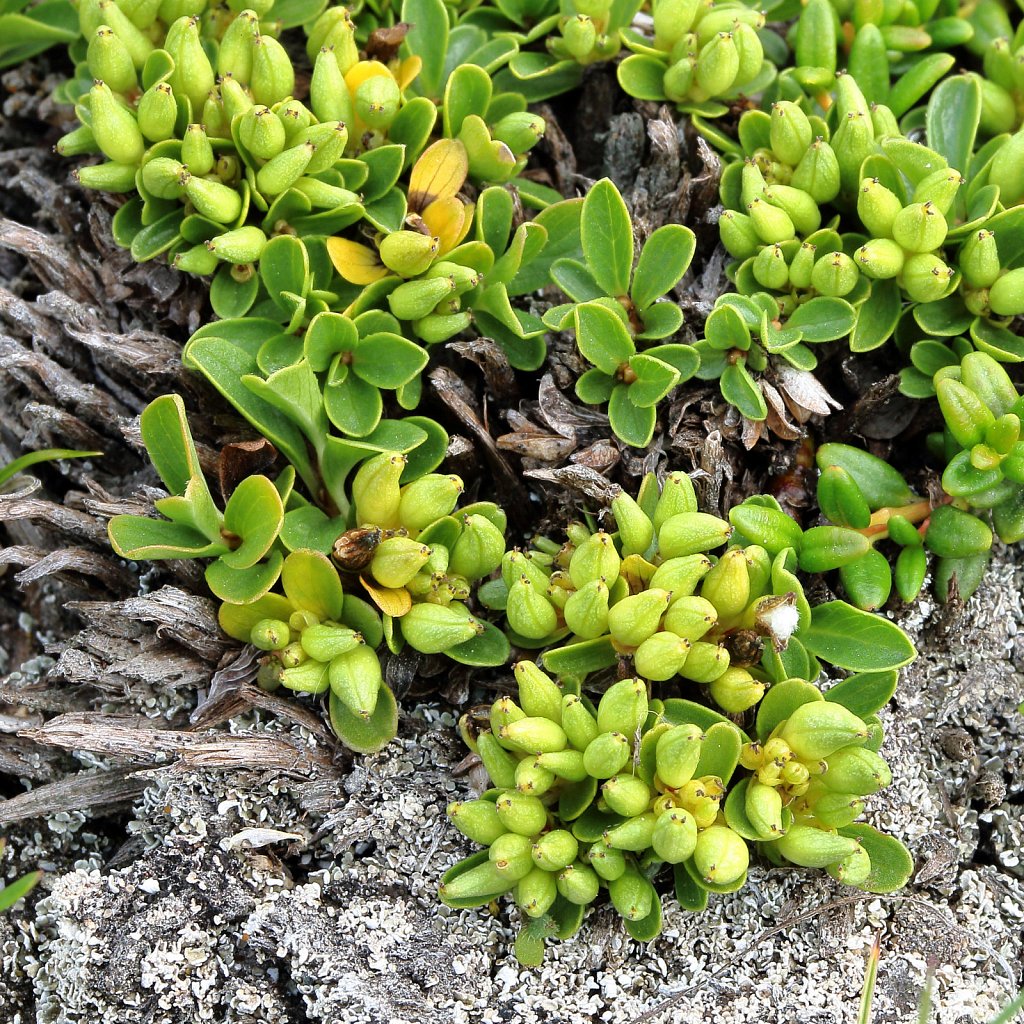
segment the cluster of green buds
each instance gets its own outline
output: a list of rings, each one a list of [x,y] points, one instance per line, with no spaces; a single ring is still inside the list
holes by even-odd
[[[560,60],[571,61],[584,65],[613,59],[621,49],[619,30],[624,20],[627,25],[641,5],[638,1],[626,4],[628,10],[620,11],[623,5],[612,0],[569,0],[567,13],[558,20],[557,32],[547,36],[546,45],[550,53]]]
[[[667,864],[673,869],[676,897],[685,909],[703,910],[709,893],[729,893],[745,884],[753,843],[774,861],[827,869],[840,882],[872,891],[887,891],[904,883],[912,866],[900,843],[854,821],[864,810],[863,798],[888,785],[892,776],[876,750],[882,731],[798,679],[778,685],[770,713],[758,717],[758,740],[752,741],[733,723],[689,701],[652,699],[642,678],[624,678],[607,689],[597,703],[554,680],[530,661],[515,665],[519,701],[506,696],[462,719],[461,731],[493,783],[479,799],[452,803],[447,811],[455,827],[485,848],[446,871],[438,894],[455,908],[482,906],[508,892],[525,917],[515,950],[520,961],[533,967],[543,961],[544,937],[568,938],[581,927],[585,910],[604,890],[632,938],[648,942],[660,933],[663,908],[653,880]],[[753,773],[730,786],[738,767]]]
[[[354,750],[379,749],[395,735],[396,705],[384,683],[376,651],[384,643],[396,654],[406,645],[424,654],[443,654],[470,665],[501,665],[508,659],[509,643],[498,629],[473,615],[468,606],[475,586],[499,567],[505,550],[505,515],[494,503],[479,502],[455,512],[464,485],[457,476],[416,471],[404,453],[385,451],[363,460],[353,477],[347,514],[332,517],[294,492],[295,472],[291,466],[274,481],[263,475],[246,475],[234,488],[221,512],[202,474],[180,397],[166,396],[149,405],[142,415],[142,437],[170,496],[155,503],[163,519],[129,515],[115,516],[108,525],[112,547],[128,559],[209,558],[205,576],[210,589],[222,602],[219,617],[226,634],[265,650],[259,683],[317,695],[331,691],[331,720],[340,738]]]
[[[618,80],[628,94],[643,100],[673,102],[680,110],[712,117],[727,113],[729,100],[758,93],[770,83],[775,74],[774,65],[767,61],[759,33],[765,27],[765,15],[735,0],[655,0],[653,7],[653,40],[628,32],[623,39],[634,53],[619,65]]]

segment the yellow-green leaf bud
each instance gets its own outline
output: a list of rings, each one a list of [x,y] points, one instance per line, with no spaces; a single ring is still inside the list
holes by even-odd
[[[747,787],[745,797],[745,810],[747,818],[761,840],[771,840],[779,838],[783,833],[782,811],[783,807],[782,796],[777,788],[765,785],[752,779]]]
[[[188,124],[182,142],[181,159],[192,175],[201,177],[210,173],[215,165],[215,157],[211,143],[202,124]]]
[[[577,14],[567,18],[561,30],[563,42],[568,53],[577,60],[582,60],[591,54],[597,42],[597,27],[589,16],[582,14]]]
[[[801,866],[813,868],[823,868],[854,853],[859,846],[856,840],[805,824],[798,823],[791,826],[784,836],[778,840],[776,849],[787,860]]]
[[[789,214],[768,202],[763,195],[758,195],[747,204],[747,210],[756,232],[763,243],[768,244],[787,241],[796,237],[796,228]]]
[[[113,0],[102,0],[93,7],[96,20],[91,19],[84,6],[80,16],[83,36],[93,35],[102,25],[108,26],[125,46],[130,54],[136,69],[141,71],[147,59],[155,48],[153,42],[145,32],[140,30]]]
[[[413,327],[414,334],[428,345],[448,340],[468,328],[472,322],[472,315],[468,310],[448,315],[429,315],[415,320]],[[416,283],[410,282],[395,291]]]
[[[217,71],[219,76],[232,75],[238,82],[247,83],[251,80],[253,57],[253,43],[259,32],[259,18],[253,10],[244,10],[228,24],[220,41],[217,53]]]
[[[561,688],[532,661],[520,661],[514,667],[514,673],[519,689],[520,704],[527,716],[547,718],[556,723],[561,723],[563,695]]]
[[[270,160],[283,152],[286,142],[286,134],[284,125],[278,116],[267,107],[261,105],[251,107],[242,116],[238,126],[240,141],[251,154],[261,160]]]
[[[748,216],[733,210],[724,210],[719,220],[719,231],[722,242],[729,254],[737,259],[746,259],[757,254],[762,244],[761,239],[754,226],[753,220]]]
[[[908,258],[905,262],[901,277],[902,286],[913,301],[920,302],[933,302],[945,296],[954,272],[942,260],[930,253],[919,253]],[[998,280],[990,291],[989,300],[992,305],[992,292],[997,289]]]
[[[892,240],[887,238],[873,238],[855,252],[854,259],[860,270],[872,279],[887,279],[895,277],[902,271],[905,260],[904,249]]]
[[[237,190],[218,181],[191,175],[186,168],[179,177],[191,204],[201,215],[221,224],[231,224],[239,218],[242,208],[242,198]]]
[[[364,644],[361,635],[350,628],[334,624],[313,624],[302,630],[298,641],[308,656],[320,661],[331,661],[339,655],[347,653]]]
[[[437,520],[449,515],[454,509],[464,488],[463,480],[455,474],[428,474],[402,487],[400,492],[399,519],[401,526],[414,533],[418,533]]]
[[[340,121],[352,124],[354,112],[352,100],[333,50],[322,47],[316,57],[310,85],[310,95],[309,102],[317,118],[321,121]]]
[[[627,863],[624,852],[601,843],[595,843],[586,854],[588,862],[601,879],[608,881],[612,881],[622,876],[626,869]]]
[[[177,115],[177,105],[170,85],[165,82],[159,82],[142,94],[137,107],[137,123],[144,137],[151,142],[160,142],[173,137]]]
[[[589,745],[599,734],[596,719],[587,708],[579,696],[574,694],[566,694],[562,700],[562,709],[561,724],[572,746],[581,751],[585,751]],[[612,771],[609,775],[616,773]]]
[[[808,801],[814,818],[827,828],[840,828],[852,823],[863,813],[864,803],[859,794],[845,792],[820,790]]]
[[[913,195],[913,203],[924,203],[931,202],[944,217],[949,212],[953,205],[960,186],[964,183],[964,179],[958,170],[948,167],[939,169],[929,174],[916,185]]]
[[[933,202],[915,202],[901,209],[894,219],[892,225],[892,237],[902,247],[912,253],[930,253],[941,245],[945,239],[948,229],[945,217]]]
[[[831,202],[838,194],[840,189],[840,172],[838,160],[831,146],[819,136],[808,148],[795,168],[790,182],[793,187],[801,189],[819,203]]]
[[[214,237],[205,243],[210,252],[214,253],[220,261],[236,264],[254,263],[258,260],[267,242],[267,237],[261,229],[255,226],[244,226]]]
[[[500,566],[505,547],[505,538],[501,530],[485,516],[478,514],[463,516],[462,530],[451,550],[448,570],[473,582],[487,576]]]
[[[750,598],[750,579],[746,556],[742,549],[734,548],[725,553],[705,577],[701,586],[701,596],[713,604],[721,620],[728,620],[740,614],[746,607]]]
[[[704,577],[710,570],[713,564],[707,556],[700,553],[668,559],[660,564],[649,582],[649,586],[672,591],[674,603],[684,596],[691,596]]]
[[[104,81],[115,93],[127,93],[135,89],[137,84],[137,74],[131,54],[125,44],[108,25],[101,25],[89,41],[86,57],[89,73],[92,78]]]
[[[592,867],[577,860],[563,869],[556,877],[556,884],[559,895],[568,902],[575,905],[584,906],[588,905],[595,900],[599,892],[600,884],[599,877]]]
[[[643,814],[648,808],[652,795],[650,789],[642,779],[629,774],[617,774],[604,782],[601,788],[602,798],[612,812],[630,818]]]
[[[856,285],[859,275],[856,263],[845,252],[837,251],[825,255],[817,260],[812,271],[811,282],[815,290],[824,296],[841,297],[849,293]]]
[[[666,475],[654,512],[653,523],[656,531],[660,531],[665,522],[674,515],[698,511],[698,504],[692,481],[687,473],[675,471]]]
[[[887,105],[874,103],[870,107],[870,115],[874,136],[877,142],[889,137],[901,137],[905,136],[892,110]]]
[[[644,679],[655,681],[666,681],[672,678],[682,670],[690,650],[690,642],[674,633],[662,630],[653,634],[638,646],[634,654],[634,668],[638,675]]]
[[[1007,208],[1018,205],[1024,197],[1024,129],[1020,129],[998,148],[989,167],[988,183],[1000,187],[999,201]]]
[[[397,83],[391,75],[373,75],[362,82],[357,88],[354,99],[354,107],[356,115],[373,130],[386,131],[394,120],[398,112],[401,98],[400,91]]]
[[[667,610],[671,597],[670,592],[659,589],[650,589],[644,592],[624,598],[610,608],[608,616],[608,629],[615,641],[624,646],[636,647],[650,636],[658,629],[662,615]]]
[[[555,777],[553,773],[537,764],[536,758],[526,757],[517,764],[515,771],[515,787],[519,792],[541,797],[554,785]]]
[[[417,231],[403,230],[389,233],[381,240],[379,248],[381,260],[390,270],[402,277],[415,277],[425,272],[438,254],[439,246],[439,239]]]
[[[491,706],[489,720],[492,733],[505,749],[513,749],[511,744],[506,744],[501,738],[501,729],[511,722],[527,717],[524,711],[508,696],[504,696],[497,699]]]
[[[857,198],[857,212],[862,223],[869,233],[877,239],[891,237],[894,223],[903,208],[899,198],[876,178],[865,178],[861,182]]]
[[[502,824],[510,831],[526,836],[534,836],[546,827],[548,820],[548,813],[545,806],[538,797],[513,792],[504,792],[496,801],[496,809]]]
[[[453,825],[469,839],[484,846],[489,846],[502,835],[506,834],[506,829],[499,819],[494,803],[489,800],[480,799],[464,802],[453,802],[448,805],[446,813]]]
[[[564,750],[568,741],[565,733],[559,725],[548,718],[536,717],[525,717],[504,725],[499,734],[502,740],[525,753],[536,755],[543,753]]]
[[[689,97],[695,81],[697,59],[691,54],[687,53],[672,61],[664,74],[662,86],[666,98],[672,102],[679,103],[685,102]]]
[[[739,57],[739,64],[734,81],[733,87],[741,87],[753,81],[760,73],[764,62],[764,50],[754,26],[741,20],[732,30],[733,42]]]
[[[488,857],[502,877],[517,882],[531,872],[535,867],[531,853],[533,844],[531,837],[512,832],[506,832],[491,842]]]
[[[569,563],[569,574],[574,586],[578,589],[593,581],[603,579],[610,584],[618,577],[621,561],[610,535],[602,531],[591,536],[574,551]]]
[[[141,179],[144,189],[155,198],[169,200],[179,200],[186,192],[182,182],[184,167],[179,161],[166,157],[157,157],[147,161],[142,167]]]
[[[740,56],[732,32],[718,32],[715,37],[702,47],[698,55],[695,70],[695,81],[704,98],[716,97],[728,91],[736,81],[740,66]]]
[[[535,587],[529,577],[522,575],[509,589],[506,607],[506,614],[509,624],[514,631],[524,637],[536,640],[542,640],[556,631],[558,624],[558,616],[556,610],[546,596]]]
[[[695,596],[685,596],[673,600],[665,616],[664,628],[693,644],[700,640],[718,622],[718,611],[706,598]]]
[[[608,883],[609,896],[615,909],[625,920],[632,921],[642,920],[651,914],[654,901],[658,897],[651,883],[634,866],[628,865],[621,876]]]
[[[443,901],[463,901],[469,899],[487,901],[509,891],[515,883],[504,878],[494,863],[488,860],[462,873],[439,886],[438,894]]]
[[[216,75],[200,39],[199,17],[182,17],[171,28],[178,28],[172,40],[170,33],[165,45],[174,61],[174,67],[169,82],[175,94],[189,99],[193,111],[201,111],[207,97],[216,85]]]
[[[276,196],[287,190],[307,171],[316,148],[312,142],[303,142],[282,151],[271,159],[257,172],[256,183],[258,191],[268,197]]]
[[[631,743],[622,733],[602,733],[589,743],[584,751],[584,765],[589,775],[598,779],[607,779],[623,770],[631,755]],[[563,711],[563,724],[565,719]]]
[[[291,60],[281,43],[269,35],[262,34],[256,36],[252,41],[253,53],[250,88],[254,101],[267,106],[271,106],[292,96],[295,84],[294,69]]]
[[[362,463],[353,480],[352,496],[355,506],[356,524],[362,526],[376,526],[386,529],[398,528],[401,500],[400,479],[407,463],[406,456],[396,453],[384,452]]]
[[[338,655],[330,662],[329,681],[332,692],[356,715],[368,720],[376,708],[381,689],[384,683],[379,660],[375,651],[367,645],[361,644],[349,651]]]
[[[545,833],[537,838],[532,847],[532,858],[537,867],[550,872],[561,872],[576,859],[579,849],[578,842],[571,832],[564,829],[556,829]]]
[[[548,752],[538,755],[535,762],[537,766],[550,772],[557,777],[570,782],[582,782],[587,776],[583,754],[580,750],[567,749],[559,751]]]
[[[688,860],[695,850],[698,833],[696,821],[690,813],[682,808],[674,808],[661,814],[658,818],[652,836],[652,846],[655,854],[662,860],[671,864],[678,864]]]
[[[441,653],[481,634],[484,628],[481,624],[450,606],[427,603],[414,605],[400,620],[403,636],[411,646],[422,653],[431,654]]]
[[[730,667],[730,656],[728,650],[718,644],[708,643],[700,641],[692,644],[688,658],[680,673],[683,677],[699,683],[709,684],[715,681]]]
[[[816,245],[810,242],[804,241],[791,260],[788,273],[790,284],[795,288],[804,289],[810,287],[813,268],[815,261]]]
[[[746,871],[749,863],[749,852],[746,842],[730,828],[716,825],[705,829],[698,834],[693,855],[693,863],[702,878],[709,884],[722,885],[732,884],[742,877]]]
[[[891,784],[892,778],[891,772],[885,760],[878,754],[868,748],[851,746],[837,751],[827,758],[828,768],[822,779],[825,786],[830,790],[861,795],[870,795]]]
[[[629,737],[634,736],[646,721],[648,709],[647,685],[640,679],[626,679],[615,683],[604,693],[598,705],[597,714],[597,726],[601,733],[621,733]]]
[[[526,154],[543,137],[547,124],[541,116],[524,111],[509,113],[497,121],[491,130],[492,138],[505,144],[514,155],[519,156]]]
[[[1001,264],[994,232],[982,229],[973,232],[968,236],[959,253],[958,264],[965,281],[974,288],[989,288],[996,282],[1001,272]]]
[[[828,757],[844,747],[862,742],[868,737],[868,730],[863,721],[842,705],[832,701],[811,701],[796,708],[785,723],[779,736],[800,759],[815,761]]]
[[[871,862],[869,853],[862,847],[858,846],[858,848],[843,859],[826,866],[827,873],[839,882],[852,887],[859,887],[865,883],[871,874]]]
[[[805,191],[791,186],[780,184],[772,184],[763,194],[763,198],[772,205],[786,212],[799,234],[808,235],[817,231],[821,224],[821,213],[817,202]]]
[[[370,565],[370,571],[375,580],[382,586],[389,588],[397,588],[402,587],[411,580],[428,561],[430,554],[430,547],[406,537],[396,536],[382,541],[375,549]]]
[[[645,555],[654,538],[654,526],[650,519],[633,498],[623,491],[619,491],[610,503],[617,527],[623,557],[633,554]],[[614,574],[602,573],[611,583]]]
[[[107,159],[120,164],[136,164],[142,159],[146,148],[145,141],[134,115],[113,94],[109,86],[102,82],[96,82],[89,93],[89,105],[92,117],[92,129],[96,143]]]
[[[605,634],[608,626],[609,598],[609,589],[604,579],[595,579],[570,594],[564,605],[563,614],[566,624],[575,634],[583,639],[594,639]]]
[[[603,833],[602,840],[605,845],[617,849],[629,852],[641,852],[649,848],[651,844],[651,840],[658,816],[652,812],[645,812],[610,828]]]
[[[307,52],[310,62],[314,61],[318,52],[325,47],[332,49],[340,71],[344,76],[359,60],[358,48],[355,38],[355,29],[347,8],[343,7],[330,7],[318,18],[308,33]]]
[[[989,293],[989,304],[993,312],[999,316],[1017,316],[1024,313],[1024,268],[1008,271],[997,279],[991,287]]]
[[[205,276],[214,273],[219,265],[219,261],[214,253],[210,252],[204,244],[198,244],[175,254],[173,261],[174,267],[183,272]]]
[[[797,104],[789,101],[780,101],[772,104],[771,112],[770,139],[771,148],[781,161],[796,167],[813,141],[813,128],[806,115]]]
[[[661,556],[668,559],[709,551],[727,542],[732,533],[732,528],[728,522],[710,514],[697,512],[689,512],[672,516],[665,521],[658,533],[658,545]]]
[[[730,714],[740,714],[757,704],[765,693],[765,684],[753,677],[747,669],[740,667],[730,667],[710,684],[711,696],[722,709]]]
[[[388,295],[388,301],[392,313],[401,320],[418,320],[428,316],[438,302],[453,293],[453,283],[449,278],[443,278],[411,280],[400,285]]]
[[[263,619],[256,623],[252,628],[250,635],[250,643],[261,650],[268,651],[281,651],[291,642],[291,632],[287,622],[274,619]]]
[[[669,51],[681,37],[692,29],[701,7],[700,0],[658,0],[653,9],[654,44],[657,49]]]
[[[783,251],[778,244],[764,245],[754,259],[752,268],[753,276],[762,287],[780,291],[785,289],[789,279],[789,271]]]
[[[239,82],[229,75],[222,78],[219,88],[225,115],[229,122],[243,114],[254,105],[253,101],[249,93]]]
[[[483,731],[477,738],[478,753],[485,768],[494,786],[501,788],[511,788],[515,786],[515,774],[518,760],[503,748],[491,731]]]
[[[539,918],[549,910],[557,897],[557,890],[554,873],[536,866],[532,871],[518,882],[515,893],[515,902],[528,917]]]
[[[853,194],[859,184],[860,168],[865,158],[870,155],[874,148],[874,130],[869,114],[860,110],[849,112],[842,121],[831,141],[831,146],[838,162],[842,189],[848,194]]]
[[[678,789],[692,780],[700,758],[703,732],[695,725],[687,723],[673,727],[662,733],[658,739],[655,752],[657,775],[665,785],[672,789]]]

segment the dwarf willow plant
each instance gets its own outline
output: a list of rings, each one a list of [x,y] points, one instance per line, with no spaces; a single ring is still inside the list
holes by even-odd
[[[225,633],[265,651],[257,679],[261,686],[329,696],[331,722],[341,741],[360,753],[378,749],[394,738],[398,708],[384,680],[376,650],[385,644],[395,654],[407,644],[424,654],[442,654],[469,665],[494,665],[506,662],[510,647],[502,633],[467,608],[474,586],[498,567],[504,552],[505,515],[494,503],[480,502],[455,511],[463,486],[460,478],[429,472],[432,467],[365,442],[352,443],[347,462],[355,472],[343,507],[324,494],[327,512],[294,491],[295,469],[290,466],[273,481],[264,475],[247,475],[229,495],[223,510],[217,504],[202,473],[180,397],[167,395],[148,406],[141,418],[142,439],[170,496],[155,502],[162,519],[131,515],[114,516],[109,525],[110,543],[121,556],[135,560],[209,558],[204,577],[211,591],[222,601],[218,617]]]
[[[798,547],[805,556],[828,545],[822,538],[802,538],[800,528],[768,501],[760,507],[765,546],[737,543],[731,524],[698,510],[689,477],[676,473],[661,488],[648,476],[635,501],[623,492],[612,502],[615,534],[573,525],[566,545],[541,542],[532,552],[509,552],[502,561],[502,578],[481,588],[481,600],[505,610],[511,638],[518,647],[545,647],[540,663],[518,663],[519,702],[503,696],[483,715],[467,714],[461,728],[494,784],[479,800],[449,806],[451,821],[469,838],[489,848],[455,865],[443,878],[440,895],[452,907],[478,906],[509,892],[528,919],[515,948],[523,963],[540,963],[544,936],[568,937],[580,927],[585,909],[604,887],[632,937],[647,942],[661,930],[661,905],[652,881],[665,864],[673,865],[676,896],[685,909],[702,910],[709,894],[735,891],[745,883],[751,842],[775,862],[828,869],[839,881],[874,893],[904,885],[913,865],[901,843],[857,822],[866,798],[892,781],[888,768],[877,752],[883,735],[876,713],[892,695],[898,667],[915,657],[914,647],[898,627],[836,600],[810,610],[796,575]],[[625,678],[607,690],[595,708],[580,688],[590,674],[617,666]],[[814,685],[821,672],[820,659],[853,672],[824,695]],[[712,702],[733,718],[695,699],[695,684],[705,685]],[[751,719],[750,735],[735,723]]]

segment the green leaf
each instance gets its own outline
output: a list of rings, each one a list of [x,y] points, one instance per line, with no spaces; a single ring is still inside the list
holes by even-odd
[[[277,537],[283,524],[284,512],[281,498],[273,482],[264,476],[250,476],[241,481],[232,494],[226,506],[224,514],[224,530],[242,539],[239,546],[221,556],[222,562],[235,569],[245,569],[254,565],[266,556]]]
[[[361,437],[370,433],[379,423],[383,410],[383,402],[379,390],[353,373],[346,376],[329,377],[324,392],[324,405],[328,418],[339,431],[353,437]]]
[[[6,911],[23,898],[36,886],[43,876],[43,871],[38,870],[23,876],[0,889],[0,912]]]
[[[403,147],[395,145],[384,145],[367,150],[358,157],[368,168],[367,179],[360,189],[363,195],[364,203],[369,204],[381,199],[394,187],[403,169],[405,158]],[[432,0],[421,0],[426,4]]]
[[[644,918],[636,920],[624,920],[624,925],[630,937],[639,942],[650,942],[662,932],[662,906],[659,894],[655,891],[651,904],[651,910]]]
[[[699,354],[693,345],[677,344],[669,344],[649,348],[643,354],[657,359],[672,366],[678,371],[680,383],[692,378],[699,368],[700,362]]]
[[[287,598],[297,609],[310,611],[322,620],[338,621],[342,614],[344,594],[338,573],[328,558],[320,552],[308,550],[293,551],[285,560],[281,574],[282,585]]]
[[[283,558],[280,552],[272,552],[267,562],[261,562],[244,569],[231,568],[221,557],[206,567],[205,578],[208,586],[215,596],[230,604],[248,604],[266,595],[277,581],[280,575]]]
[[[221,627],[227,635],[244,643],[249,643],[252,628],[259,622],[268,618],[287,621],[295,609],[285,597],[274,593],[268,593],[254,602],[243,605],[222,604],[218,610],[218,620]]]
[[[484,632],[478,636],[445,651],[446,656],[462,664],[479,667],[503,666],[508,660],[511,652],[509,641],[503,632],[491,623],[478,620],[484,627]]]
[[[764,420],[767,416],[767,405],[760,387],[747,370],[743,361],[737,361],[726,366],[720,378],[720,387],[722,395],[728,403],[734,406],[748,419],[756,421]]]
[[[404,41],[403,51],[420,57],[423,62],[423,67],[415,83],[417,92],[432,99],[440,99],[442,94],[443,76],[449,36],[449,19],[447,10],[442,0],[404,0],[401,9],[401,21],[411,25]]]
[[[462,64],[454,69],[449,76],[446,86],[443,105],[444,137],[457,139],[465,119],[473,114],[485,120],[492,95],[491,78],[483,68],[473,64]]]
[[[617,75],[620,86],[629,95],[637,99],[658,102],[665,100],[664,79],[667,68],[663,60],[648,54],[632,54],[619,65]]]
[[[0,489],[9,480],[22,471],[34,465],[44,462],[75,458],[101,457],[104,453],[100,451],[90,451],[54,448],[40,450],[28,453],[14,460],[0,468]]]
[[[632,270],[634,247],[632,224],[629,213],[619,191],[609,179],[605,178],[595,184],[584,199],[581,223],[581,236],[585,257],[595,279],[607,295],[618,298],[628,293]]]
[[[641,312],[640,317],[644,329],[636,337],[643,339],[656,340],[674,335],[682,325],[683,319],[683,311],[675,302],[667,301],[656,301]]]
[[[285,514],[280,534],[281,541],[288,550],[310,549],[329,555],[334,542],[348,528],[344,517],[338,516],[330,518],[320,509],[311,504],[290,510]]]
[[[756,721],[756,731],[758,739],[763,743],[780,723],[789,718],[798,707],[811,702],[823,700],[823,696],[816,686],[802,679],[788,679],[769,688],[758,707]]]
[[[731,829],[749,842],[762,841],[765,837],[756,829],[747,816],[745,805],[747,792],[751,779],[747,776],[730,788],[723,807],[726,823]]]
[[[839,682],[826,692],[825,699],[842,705],[862,719],[878,711],[886,705],[895,691],[898,679],[898,671],[894,669],[881,671],[856,673]]]
[[[112,548],[121,556],[136,561],[151,560],[199,558],[221,555],[228,545],[212,541],[190,526],[142,516],[120,515],[112,518],[108,526],[108,533]]]
[[[872,281],[869,298],[859,306],[856,323],[850,337],[850,351],[858,353],[871,351],[879,347],[892,336],[902,310],[902,299],[899,287],[895,279],[880,281]]]
[[[750,326],[744,315],[744,310],[732,304],[723,304],[715,307],[707,318],[704,331],[707,344],[717,350],[726,351],[733,349],[746,351],[750,346],[751,341]],[[758,311],[755,326],[760,327],[761,312]]]
[[[639,257],[630,295],[635,306],[641,311],[673,288],[687,271],[695,251],[696,241],[694,234],[689,228],[676,224],[666,224],[654,231],[643,246]]]
[[[801,640],[809,651],[827,663],[856,672],[885,670],[901,667],[911,662],[916,656],[917,652],[909,638],[898,626],[878,615],[860,610],[842,601],[832,601],[813,608],[811,626],[800,634]]]
[[[605,293],[585,264],[575,259],[560,259],[551,264],[551,279],[573,302],[585,302],[602,297]]]
[[[630,358],[629,363],[630,368],[636,375],[637,379],[628,386],[627,393],[630,402],[639,407],[653,407],[667,395],[680,380],[679,371],[672,365],[645,353],[640,353]]]
[[[397,734],[398,710],[394,695],[387,685],[381,684],[375,710],[367,720],[351,712],[332,691],[329,697],[329,711],[331,724],[335,733],[344,745],[355,752],[364,754],[376,752],[386,746]]]
[[[833,465],[841,468],[852,477],[872,510],[888,507],[900,507],[914,501],[914,494],[900,473],[883,460],[861,449],[838,443],[829,443],[819,447],[816,453],[816,460],[819,470],[824,470]]]
[[[244,317],[256,300],[260,287],[260,278],[253,273],[242,281],[236,280],[231,265],[225,264],[219,267],[210,284],[210,299],[212,308],[219,318],[226,320]]]
[[[716,725],[723,724],[735,728],[737,727],[726,717],[706,706],[683,698],[668,698],[663,703],[662,718],[672,725],[689,724],[695,725],[706,732]],[[746,734],[740,733],[744,738]]]
[[[544,670],[558,676],[583,677],[599,670],[612,667],[617,663],[618,657],[610,638],[607,636],[596,639],[568,645],[544,652],[540,659]]]
[[[305,298],[309,291],[310,283],[309,261],[305,246],[299,238],[291,235],[278,235],[268,241],[261,254],[259,262],[259,273],[269,297],[289,317],[293,311],[293,304],[283,299],[283,293],[291,293]]]
[[[935,87],[928,102],[926,118],[926,133],[929,146],[944,157],[952,167],[966,174],[975,146],[975,141],[981,114],[981,92],[979,83],[976,77],[964,74],[948,78]]]
[[[698,913],[706,909],[708,900],[708,891],[697,884],[695,880],[684,864],[678,864],[673,867],[674,890],[677,901],[683,909],[692,912]]]
[[[814,343],[831,341],[846,337],[852,330],[857,320],[857,311],[845,300],[833,297],[817,296],[800,305],[786,323],[788,328],[799,328],[803,341]]]
[[[942,155],[927,147],[901,136],[893,136],[881,140],[882,148],[912,185],[916,185],[927,176],[937,170],[949,166],[947,161]]]
[[[327,421],[319,384],[309,365],[303,362],[277,371],[265,380],[253,374],[247,374],[242,379],[243,385],[257,396],[283,413],[299,426],[314,447],[322,446],[327,430]]]
[[[700,759],[694,774],[695,779],[709,775],[721,778],[724,785],[728,784],[738,764],[740,753],[744,738],[738,727],[731,723],[718,722],[707,729],[701,745]]]
[[[325,312],[317,315],[308,325],[303,342],[303,351],[311,369],[318,373],[327,370],[336,354],[354,351],[359,342],[357,328],[351,319],[341,314],[332,312]]]
[[[620,384],[613,389],[608,405],[609,420],[613,431],[622,441],[636,448],[645,448],[650,444],[657,421],[657,415],[655,407],[639,407],[630,398],[630,387]]]
[[[614,376],[622,365],[627,363],[635,353],[635,346],[627,329],[618,315],[607,307],[595,302],[588,302],[577,307],[574,312],[577,345],[582,355],[604,373]]]
[[[584,372],[578,379],[575,386],[576,393],[582,402],[589,405],[599,405],[608,401],[617,383],[616,378],[595,367]]]
[[[838,830],[841,835],[856,839],[868,854],[871,864],[871,870],[868,879],[858,887],[868,892],[882,894],[892,892],[904,887],[913,873],[914,863],[908,851],[899,840],[863,823],[853,823]]]
[[[582,258],[581,221],[583,200],[573,199],[554,204],[541,211],[532,222],[543,227],[546,232],[546,241],[539,253],[532,254],[528,260],[524,257],[523,264],[507,288],[509,296],[523,295],[547,286],[550,280],[550,269],[554,261],[561,258]]]
[[[426,366],[429,360],[428,352],[420,346],[394,333],[375,333],[360,339],[352,361],[352,371],[369,384],[388,390],[394,390],[414,379]]]
[[[133,238],[130,251],[133,259],[137,262],[146,262],[167,251],[181,240],[181,227],[184,216],[184,209],[179,209],[168,213],[152,224],[145,227]]]

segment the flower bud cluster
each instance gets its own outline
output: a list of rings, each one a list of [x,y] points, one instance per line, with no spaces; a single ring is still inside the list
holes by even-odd
[[[556,33],[549,35],[546,42],[548,50],[559,60],[575,62],[584,65],[613,59],[621,49],[618,26],[611,24],[612,0],[569,0],[569,13],[559,19]]]
[[[620,65],[619,80],[626,92],[642,99],[666,99],[684,110],[693,110],[712,115],[724,114],[727,108],[717,101],[757,91],[771,80],[775,69],[764,60],[764,50],[758,33],[766,24],[762,13],[734,0],[656,0],[653,6],[653,44],[637,42],[627,36],[626,43],[635,52]]]
[[[709,553],[728,544],[733,528],[728,521],[699,511],[692,484],[686,473],[669,473],[659,496],[652,476],[645,486],[644,506],[622,492],[611,502],[618,532],[591,532],[579,523],[569,529],[570,541],[554,553],[541,550],[508,552],[501,561],[502,579],[484,590],[481,600],[503,603],[512,641],[526,646],[565,645],[545,656],[545,665],[587,650],[591,669],[626,658],[638,677],[664,683],[677,678],[708,686],[712,699],[728,713],[738,714],[757,704],[766,689],[766,677],[758,665],[765,650],[783,651],[798,626],[800,586],[793,574],[780,571],[787,557],[780,547],[774,556],[757,543],[734,546],[716,556]],[[789,519],[798,538],[799,527]]]
[[[520,700],[502,696],[490,708],[486,728],[473,732],[471,715],[464,717],[461,730],[494,784],[478,799],[450,804],[447,815],[464,836],[487,848],[452,867],[444,876],[438,893],[451,907],[477,907],[508,893],[528,921],[551,920],[551,931],[566,939],[580,927],[585,909],[605,891],[632,937],[647,942],[661,931],[661,905],[653,880],[665,865],[673,866],[677,891],[728,893],[744,885],[754,842],[775,860],[824,869],[849,886],[871,885],[872,857],[856,836],[839,832],[862,815],[864,800],[892,780],[886,763],[868,744],[880,734],[840,704],[815,698],[800,704],[761,742],[740,743],[739,729],[722,719],[708,731],[676,717],[672,704],[650,699],[642,678],[621,679],[606,690],[596,707],[586,697],[567,691],[530,661],[515,665]],[[714,760],[712,752],[726,733],[737,746],[731,760]],[[738,765],[752,774],[728,785]],[[713,763],[725,776],[707,771]],[[704,905],[688,898],[691,910]]]

